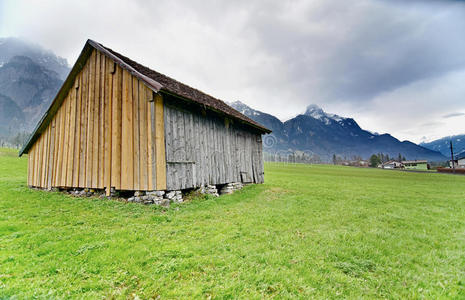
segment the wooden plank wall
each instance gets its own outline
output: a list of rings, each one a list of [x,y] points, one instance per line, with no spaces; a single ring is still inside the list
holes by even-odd
[[[98,51],[94,50],[83,69],[77,76],[73,87],[49,125],[29,151],[28,182],[30,186],[45,188],[57,187],[101,189],[112,186],[118,190],[145,190],[166,189],[166,169],[152,163],[158,157],[164,165],[163,98],[153,102],[152,91],[135,77]]]
[[[164,109],[166,154],[167,170],[166,177],[168,190],[173,190],[197,187],[208,184],[223,184],[233,182],[247,182],[264,183],[264,178],[261,135],[240,128],[223,119],[206,116],[171,105],[165,101]]]

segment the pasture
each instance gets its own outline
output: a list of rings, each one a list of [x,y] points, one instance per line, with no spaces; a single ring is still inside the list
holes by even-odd
[[[26,186],[26,157],[20,159],[13,150],[0,149],[0,298],[141,298],[210,298],[214,299],[247,298],[465,298],[465,177],[431,173],[413,173],[324,165],[305,165],[270,163],[265,165],[265,184],[249,186],[234,194],[220,197],[198,197],[169,209],[97,198],[76,198],[61,193],[32,190]]]

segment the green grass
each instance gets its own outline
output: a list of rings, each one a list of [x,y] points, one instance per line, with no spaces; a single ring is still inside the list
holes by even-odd
[[[322,165],[300,165],[266,164],[266,184],[249,186],[234,194],[217,198],[200,198],[166,210],[154,207],[93,198],[74,198],[64,194],[32,190],[26,187],[26,158],[16,158],[16,152],[2,149],[0,153],[0,298],[102,298],[187,298],[402,298],[465,298],[465,177],[440,174],[402,172]]]

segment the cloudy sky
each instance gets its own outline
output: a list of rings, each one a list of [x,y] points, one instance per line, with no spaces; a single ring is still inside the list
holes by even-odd
[[[255,108],[275,115],[283,121],[305,111],[306,106],[313,103],[332,113],[355,118],[363,128],[383,133],[388,132],[401,139],[408,139],[417,142],[465,132],[465,1],[427,0],[392,0],[236,1],[144,1],[119,0],[100,2],[93,0],[67,1],[16,1],[0,0],[0,36],[18,36],[39,44],[74,63],[87,38],[93,39],[154,69],[226,101],[240,100]]]

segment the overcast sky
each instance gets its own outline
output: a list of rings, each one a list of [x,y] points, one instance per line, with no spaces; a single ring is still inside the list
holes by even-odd
[[[18,36],[39,44],[74,63],[86,40],[90,38],[160,72],[226,101],[240,100],[254,108],[276,115],[283,121],[305,111],[306,106],[313,103],[332,113],[355,118],[362,128],[382,133],[387,132],[402,140],[407,139],[417,142],[465,132],[465,1],[427,0],[383,0],[254,1],[250,0],[238,1],[131,1],[119,0],[100,2],[93,0],[65,1],[16,1],[0,0],[0,36]]]

